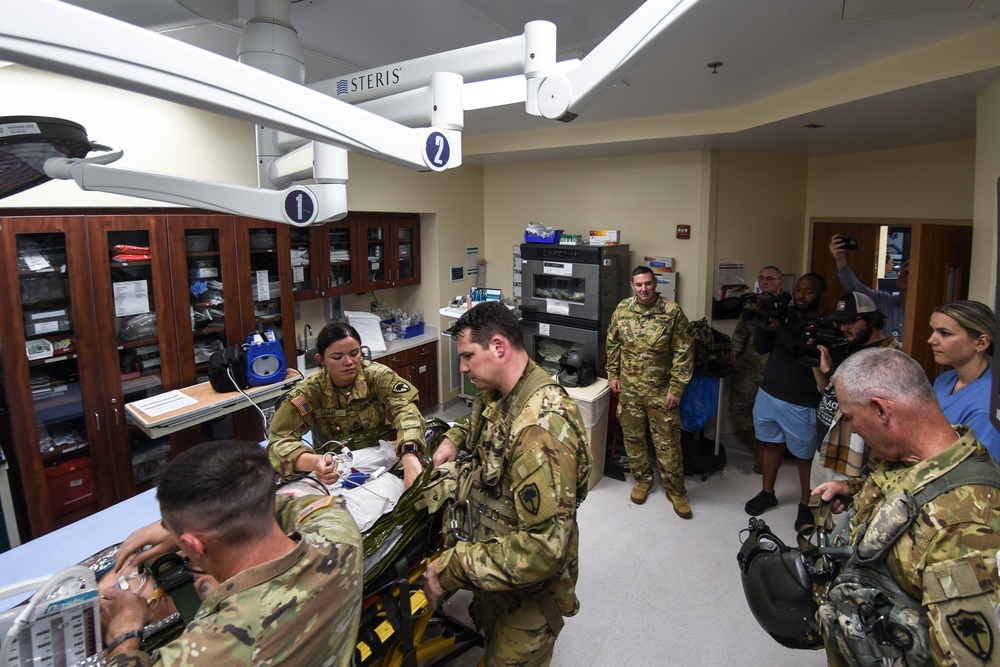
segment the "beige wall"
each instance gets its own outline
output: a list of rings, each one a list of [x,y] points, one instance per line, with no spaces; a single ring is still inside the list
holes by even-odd
[[[807,163],[804,157],[749,153],[721,152],[718,161],[718,194],[716,224],[715,261],[722,259],[743,259],[745,269],[744,282],[752,287],[761,266],[777,265],[785,273],[803,274],[805,267],[801,260],[801,249],[805,232],[801,223],[805,211]],[[730,333],[734,323],[717,323],[716,328]],[[720,287],[712,276],[714,296]]]
[[[513,247],[522,242],[525,227],[529,221],[537,221],[569,233],[588,235],[590,229],[620,229],[623,242],[630,245],[631,265],[639,264],[645,255],[674,257],[676,269],[680,274],[678,299],[690,316],[700,317],[705,313],[701,276],[705,275],[706,255],[699,251],[710,231],[702,190],[705,173],[703,163],[711,158],[707,153],[679,153],[486,166],[484,173],[484,211],[486,255],[489,265],[489,283],[510,294],[513,277],[511,255]],[[690,241],[675,239],[676,224],[688,224],[692,228]]]
[[[975,164],[975,141],[967,140],[887,150],[814,158],[808,161],[808,192],[805,214],[811,217],[843,216],[856,217],[971,219],[973,215],[973,191]]]
[[[972,266],[970,277],[970,298],[984,302],[992,307],[996,296],[998,225],[998,178],[1000,174],[1000,78],[981,92],[977,100],[977,132],[975,158],[974,228],[973,233]]]

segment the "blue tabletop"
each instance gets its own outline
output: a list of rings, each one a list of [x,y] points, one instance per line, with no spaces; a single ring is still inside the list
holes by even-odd
[[[131,532],[160,518],[159,507],[155,497],[155,488],[143,493],[13,549],[0,555],[0,587],[39,577],[53,574],[125,539]],[[0,601],[0,610],[7,609],[24,600],[27,596],[23,594]]]

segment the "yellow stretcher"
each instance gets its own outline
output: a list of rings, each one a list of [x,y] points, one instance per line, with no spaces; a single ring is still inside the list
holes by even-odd
[[[428,465],[412,486],[403,493],[393,510],[384,515],[363,534],[365,557],[364,599],[354,664],[361,667],[412,667],[426,663],[428,667],[445,665],[470,649],[485,645],[481,634],[439,609],[432,611],[422,588],[427,563],[439,553],[442,541],[439,517],[417,509],[418,499],[432,472]]]
[[[363,667],[412,667],[419,664],[434,667],[445,665],[471,649],[483,646],[483,637],[478,632],[439,609],[432,611],[421,585],[426,569],[426,559],[420,559],[407,570],[404,558],[397,562],[397,569],[402,571],[384,594],[374,593],[366,597],[363,604],[359,637],[354,663]],[[408,610],[404,606],[404,598],[408,598]]]

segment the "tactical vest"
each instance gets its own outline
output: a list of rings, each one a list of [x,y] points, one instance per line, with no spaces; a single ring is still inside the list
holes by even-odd
[[[851,666],[904,665],[911,667],[931,664],[930,629],[926,609],[900,587],[889,570],[885,560],[893,545],[911,527],[922,507],[942,494],[963,486],[978,485],[1000,488],[1000,468],[990,455],[967,458],[950,471],[929,483],[913,496],[906,492],[888,499],[858,530],[854,552],[844,564],[828,592],[828,601],[820,606],[818,616],[825,637],[834,644]],[[875,540],[869,540],[863,549],[858,549],[869,531],[880,536]]]
[[[475,444],[475,451],[479,458],[473,465],[467,508],[470,514],[465,523],[471,527],[471,541],[480,542],[497,535],[504,536],[516,530],[518,519],[511,484],[503,484],[508,445],[514,442],[527,424],[514,431],[514,423],[532,397],[545,387],[558,384],[536,366],[523,380],[521,386],[503,400],[498,421],[490,427],[478,406],[474,406],[469,431],[468,442]],[[587,494],[587,483],[581,482],[577,488],[577,506],[583,501]],[[578,467],[586,464],[586,454],[581,446],[576,453]]]

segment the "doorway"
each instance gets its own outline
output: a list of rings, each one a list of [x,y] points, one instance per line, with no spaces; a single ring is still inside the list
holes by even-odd
[[[832,310],[843,291],[837,278],[835,262],[829,250],[830,240],[834,233],[858,239],[858,249],[848,257],[848,262],[861,282],[869,286],[879,286],[879,273],[885,274],[885,255],[889,254],[903,261],[910,260],[903,351],[921,363],[932,383],[942,369],[935,363],[928,343],[930,313],[939,305],[954,300],[967,298],[971,252],[972,228],[970,220],[916,220],[847,218],[843,219],[812,219],[811,270],[825,277],[828,285],[823,305],[828,312]]]

